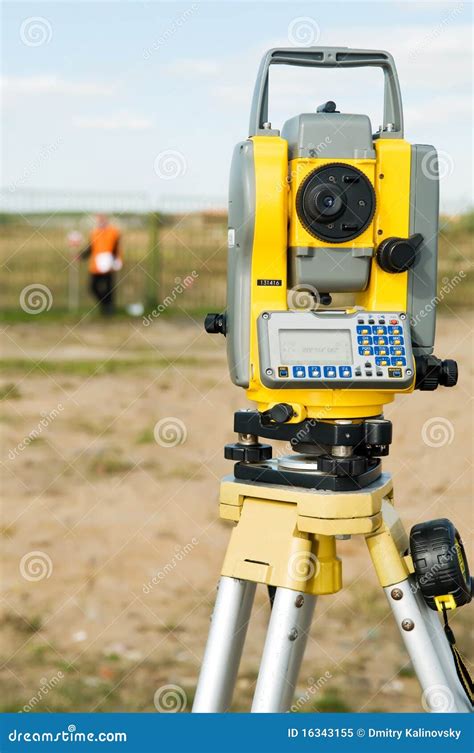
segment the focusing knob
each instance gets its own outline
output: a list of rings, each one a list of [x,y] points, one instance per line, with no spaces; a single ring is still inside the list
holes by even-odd
[[[280,424],[288,422],[294,415],[294,411],[291,405],[284,403],[280,403],[275,405],[271,408],[261,413],[262,424],[267,425],[272,422],[275,423]]]
[[[451,359],[446,359],[441,362],[440,385],[447,387],[452,387],[456,385],[458,380],[458,371],[457,362]]]
[[[376,254],[377,261],[381,269],[389,273],[398,273],[407,271],[415,262],[417,248],[419,247],[423,240],[422,234],[415,234],[407,239],[395,237],[391,237],[386,239],[378,246]]]
[[[206,332],[213,334],[222,334],[225,336],[227,331],[226,322],[226,314],[210,313],[206,315],[204,324]]]
[[[442,360],[432,355],[415,356],[416,374],[416,379],[415,388],[424,391],[433,391],[439,386],[452,387],[456,385],[458,380],[458,371],[457,362],[451,359]]]

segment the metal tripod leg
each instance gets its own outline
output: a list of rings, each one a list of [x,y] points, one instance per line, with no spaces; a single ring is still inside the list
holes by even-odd
[[[227,711],[232,699],[232,695],[239,666],[257,584],[251,582],[228,577],[221,577],[203,661],[193,706],[193,712],[215,713]]]
[[[291,703],[305,648],[317,597],[285,588],[278,588],[276,592],[252,706],[252,712],[286,712]]]
[[[423,690],[422,705],[428,712],[471,712],[472,708],[458,679],[451,651],[437,614],[428,607],[418,589],[414,577],[410,577],[406,580],[384,588],[385,592],[420,684]]]

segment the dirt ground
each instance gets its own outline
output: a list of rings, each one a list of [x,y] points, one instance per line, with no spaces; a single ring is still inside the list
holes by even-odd
[[[217,518],[219,478],[232,470],[223,457],[223,444],[233,439],[232,412],[246,404],[243,392],[229,383],[223,338],[205,335],[201,321],[179,320],[158,319],[146,328],[140,320],[3,324],[4,377],[2,382],[3,576],[1,671],[3,711],[153,711],[169,704],[189,711],[206,637],[215,588],[230,529]],[[337,595],[320,598],[295,698],[298,710],[353,711],[418,711],[421,707],[420,691],[383,597],[376,583],[362,539],[339,542],[346,588]],[[472,366],[469,355],[473,315],[459,312],[439,319],[436,354],[457,359],[461,368],[458,388],[401,397],[385,411],[394,424],[394,442],[383,466],[394,474],[397,500],[407,527],[426,519],[449,516],[463,533],[466,544],[472,543],[472,474],[470,409]],[[233,708],[246,711],[252,695],[269,610],[266,592],[259,588]],[[468,607],[456,613],[453,623],[461,648],[469,648]]]

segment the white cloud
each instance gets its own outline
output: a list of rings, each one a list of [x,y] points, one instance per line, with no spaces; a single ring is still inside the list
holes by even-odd
[[[45,74],[47,75],[19,76],[3,76],[0,80],[1,90],[6,101],[16,100],[26,95],[69,95],[78,96],[101,95],[107,94],[111,89],[104,84],[91,81],[74,81],[64,79],[54,74]]]
[[[163,74],[187,79],[185,80],[200,78],[214,78],[219,72],[220,65],[216,60],[204,59],[183,59],[164,64],[159,67]]]
[[[102,130],[145,130],[151,128],[153,124],[151,120],[145,117],[138,116],[125,112],[122,112],[104,117],[84,118],[77,119],[73,121],[73,125],[80,128]]]

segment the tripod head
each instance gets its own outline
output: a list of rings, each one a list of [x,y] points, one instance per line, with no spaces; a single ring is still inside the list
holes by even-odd
[[[403,137],[402,103],[395,65],[391,55],[384,51],[326,47],[299,49],[272,49],[265,54],[257,76],[250,117],[249,138],[235,146],[230,175],[227,313],[207,315],[206,330],[226,334],[229,369],[233,383],[244,388],[268,424],[298,424],[306,420],[364,419],[379,416],[396,394],[456,384],[457,370],[455,361],[441,361],[433,356],[437,283],[437,248],[439,193],[436,150],[431,146],[409,144]],[[368,115],[339,112],[334,101],[325,102],[314,112],[295,115],[278,132],[268,121],[269,68],[276,64],[319,68],[380,67],[384,75],[384,123],[374,135]],[[331,302],[335,293],[350,296],[351,302],[336,308]]]

